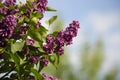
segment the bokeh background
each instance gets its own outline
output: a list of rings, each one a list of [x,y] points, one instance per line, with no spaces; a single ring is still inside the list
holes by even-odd
[[[57,12],[46,12],[44,16],[46,17],[41,21],[44,26],[48,27],[45,23],[45,21],[54,15],[58,15],[59,16],[57,20],[55,21],[53,25],[51,25],[49,29],[52,30],[49,32],[52,32],[58,30],[63,29],[73,21],[71,20],[78,20],[80,23],[81,27],[79,30],[78,36],[74,39],[73,44],[73,45],[66,47],[65,48],[65,54],[61,56],[60,65],[59,63],[58,69],[56,69],[51,65],[43,70],[44,71],[61,79],[62,80],[120,80],[120,0],[47,0],[49,1],[48,6],[50,6],[58,10]],[[25,2],[25,0],[21,0],[19,1]]]

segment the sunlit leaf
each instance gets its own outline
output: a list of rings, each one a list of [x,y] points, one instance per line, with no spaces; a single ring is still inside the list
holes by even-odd
[[[53,16],[47,21],[48,25],[51,25],[57,18],[57,16]]]
[[[47,7],[47,10],[45,11],[57,11],[57,10],[51,7]]]
[[[30,30],[29,32],[28,30],[28,35],[35,40],[39,42],[39,40],[40,42],[42,38],[39,32],[34,30]]]
[[[25,42],[23,41],[21,42],[16,42],[13,44],[11,44],[11,49],[12,53],[14,53],[18,51],[21,51],[23,47]]]
[[[37,69],[31,68],[31,72],[34,74],[35,78],[35,80],[43,80],[41,74],[37,72],[39,71],[35,70]]]
[[[49,59],[51,63],[52,63],[55,68],[57,68],[57,66],[59,63],[59,55],[55,54],[50,56],[49,55]]]

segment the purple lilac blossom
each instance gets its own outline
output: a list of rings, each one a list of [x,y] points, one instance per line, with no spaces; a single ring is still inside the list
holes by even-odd
[[[73,21],[70,25],[69,23],[69,28],[68,26],[64,32],[63,38],[64,38],[66,46],[67,45],[73,44],[72,43],[73,36],[74,37],[76,37],[78,32],[78,28],[80,28],[79,22],[77,21]]]
[[[0,0],[1,3],[3,0]]]
[[[16,26],[17,21],[15,16],[11,15],[7,15],[4,20],[1,20],[0,23],[0,46],[6,45],[5,44],[7,39],[11,37],[12,37],[14,30],[15,25]]]
[[[49,45],[49,43],[53,43],[54,39],[54,37],[50,35],[48,35],[46,39],[46,41]]]
[[[6,6],[15,6],[16,0],[5,0],[3,4]]]
[[[69,25],[65,30],[60,30],[62,31],[58,32],[58,36],[57,37],[53,39],[53,36],[49,35],[48,36],[46,40],[46,44],[44,45],[43,49],[46,53],[50,53],[55,52],[56,53],[63,54],[64,52],[64,48],[63,50],[64,45],[68,45],[72,44],[72,42],[73,38],[77,36],[78,30],[80,27],[79,22],[78,21],[74,21],[70,24]]]
[[[21,56],[25,56],[24,55],[26,56],[29,55],[29,48],[25,47],[22,49],[23,50],[19,52],[18,50],[18,54]]]
[[[49,62],[50,61],[46,58],[42,57],[40,60],[40,61],[44,66],[44,67],[48,66]]]
[[[16,17],[12,15],[8,15],[8,17],[7,15],[3,21],[3,29],[4,33],[6,31],[6,36],[7,34],[9,39],[12,35],[14,31],[14,27],[15,27],[17,22]],[[5,31],[4,31],[4,30],[5,30]]]
[[[22,52],[23,55],[28,55],[29,53],[29,47],[28,49],[27,47],[23,49]]]
[[[15,16],[13,15],[7,15],[3,21],[3,25],[9,28],[10,29],[14,29],[15,25],[16,27],[17,20]]]
[[[79,22],[77,21],[73,21],[70,25],[69,23],[69,27],[66,28],[66,31],[68,31],[72,32],[74,38],[75,37],[76,37],[78,32],[78,28],[80,28]]]
[[[41,12],[39,13],[44,13],[45,12],[48,1],[46,0],[37,0],[37,2],[35,2],[34,1],[33,6],[37,4],[37,7],[35,7],[35,10]]]
[[[54,51],[53,44],[47,44],[47,43],[43,46],[43,50],[48,54],[54,53],[52,52]]]
[[[4,8],[0,8],[0,13],[4,14],[5,16],[7,13],[8,9]]]
[[[27,39],[26,44],[28,45],[32,45],[36,42],[32,39]]]
[[[59,79],[52,76],[47,75],[44,73],[42,73],[43,78],[46,80],[59,80]]]
[[[39,21],[36,27],[36,28],[40,28],[41,27],[41,23]]]
[[[12,15],[13,15],[19,11],[19,9],[13,9],[15,10],[11,10],[10,13]]]
[[[34,76],[32,75],[28,75],[28,80],[35,80]]]
[[[6,44],[6,40],[7,39],[3,38],[1,39],[0,40],[0,47],[4,47]]]
[[[64,46],[64,42],[63,38],[57,37],[54,41],[55,47],[54,52],[56,52],[60,54],[63,54],[64,52],[63,48],[62,47]]]
[[[73,36],[72,32],[68,31],[65,31],[63,37],[64,40],[66,45],[68,45],[72,44]]]
[[[30,62],[36,64],[38,61],[38,57],[37,56],[33,56],[30,58]]]
[[[21,35],[26,35],[26,33],[28,29],[28,28],[24,26],[20,26],[19,29],[20,36]]]
[[[55,47],[63,47],[64,45],[64,39],[60,37],[56,37],[58,38],[55,38],[54,43],[55,43]]]
[[[61,55],[64,54],[64,50],[61,46],[61,48],[58,48],[57,53]]]
[[[25,11],[27,12],[26,15],[29,19],[30,17],[30,15],[31,11],[32,10],[28,9]]]
[[[63,38],[64,32],[62,29],[59,33],[58,31],[58,36],[57,37]]]

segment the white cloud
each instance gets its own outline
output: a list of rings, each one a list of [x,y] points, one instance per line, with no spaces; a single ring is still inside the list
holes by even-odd
[[[120,25],[120,17],[119,12],[114,13],[116,12],[105,12],[107,13],[103,12],[104,13],[92,12],[94,13],[90,13],[87,17],[88,21],[91,26],[93,26],[93,28],[98,34],[102,34],[109,30],[110,28],[115,26],[116,25]]]

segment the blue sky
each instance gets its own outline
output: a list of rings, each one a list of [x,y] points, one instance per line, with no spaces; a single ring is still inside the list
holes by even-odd
[[[46,13],[45,17],[48,18],[52,16],[53,15],[60,14],[64,20],[67,26],[73,20],[77,20],[79,21],[81,25],[81,29],[79,31],[78,37],[74,39],[74,45],[73,45],[68,48],[72,48],[70,54],[72,55],[71,60],[73,63],[77,65],[77,59],[75,55],[77,52],[76,47],[77,49],[80,44],[82,48],[82,45],[83,43],[88,40],[93,43],[99,38],[101,38],[103,41],[105,45],[106,59],[104,65],[104,69],[105,71],[108,67],[109,68],[114,65],[118,65],[120,68],[120,0],[49,0],[48,6],[50,6],[58,10],[58,11],[54,13],[48,12]],[[26,0],[22,0],[20,1],[24,1]]]

